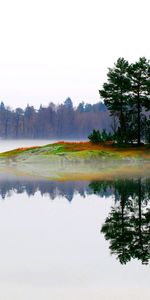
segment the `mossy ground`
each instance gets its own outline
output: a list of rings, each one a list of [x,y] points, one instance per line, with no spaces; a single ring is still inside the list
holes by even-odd
[[[134,145],[133,146],[119,147],[109,144],[93,144],[89,142],[62,142],[57,143],[45,145],[46,146],[37,146],[26,148],[20,148],[5,152],[0,154],[0,158],[18,158],[31,156],[48,157],[50,158],[55,156],[64,157],[69,160],[84,160],[89,159],[87,160],[98,159],[114,159],[112,160],[120,159],[118,160],[127,159],[137,159],[150,160],[150,148],[145,145],[138,147]]]
[[[57,142],[59,143],[50,144],[43,146],[37,146],[26,148],[20,148],[5,152],[0,154],[0,173],[6,173],[15,174],[21,176],[30,176],[36,178],[46,178],[50,180],[90,180],[109,179],[117,177],[121,177],[150,176],[150,148],[144,145],[140,147],[132,146],[128,146],[124,148],[120,148],[109,144],[101,145],[95,145],[88,142]]]

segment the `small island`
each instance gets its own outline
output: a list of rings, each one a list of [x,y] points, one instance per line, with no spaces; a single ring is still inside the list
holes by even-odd
[[[134,145],[122,148],[111,144],[109,142],[104,144],[96,144],[89,142],[67,142],[59,141],[61,142],[46,145],[44,146],[37,146],[26,148],[20,148],[0,154],[0,169],[14,176],[30,176],[36,178],[45,178],[49,180],[61,180],[65,181],[80,180],[105,180],[117,178],[124,178],[146,176],[150,176],[150,148],[145,145],[138,147]]]
[[[89,132],[88,141],[67,142],[63,141],[52,143],[42,146],[36,146],[16,149],[2,153],[0,153],[0,166],[15,166],[23,172],[32,169],[32,173],[48,177],[54,177],[59,174],[63,178],[69,178],[81,179],[83,174],[83,179],[87,179],[93,176],[97,177],[121,174],[128,175],[135,172],[135,165],[137,174],[149,172],[150,154],[150,63],[145,57],[141,57],[137,62],[129,64],[129,62],[123,58],[119,58],[112,68],[108,68],[107,80],[99,91],[101,100],[103,100],[111,120],[110,130],[104,129],[94,128],[92,133]],[[67,111],[66,117],[73,111],[71,100],[67,99],[65,103],[65,108]],[[140,167],[144,164],[144,170]]]
[[[24,148],[20,148],[5,152],[0,154],[0,161],[4,160],[21,161],[36,160],[40,162],[41,158],[46,158],[50,162],[60,160],[64,161],[77,162],[91,162],[95,160],[102,161],[112,160],[117,161],[141,161],[139,160],[146,161],[150,161],[150,149],[149,145],[140,145],[139,147],[136,145],[129,145],[125,147],[123,146],[118,147],[117,145],[113,145],[110,141],[103,144],[98,144],[86,141],[87,142],[69,142],[61,141],[56,143],[50,144],[43,146],[36,146]]]

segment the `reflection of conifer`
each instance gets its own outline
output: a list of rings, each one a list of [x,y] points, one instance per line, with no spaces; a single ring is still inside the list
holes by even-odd
[[[147,205],[150,204],[150,188],[149,179],[145,180],[137,179],[120,179],[115,181],[107,182],[108,181],[93,182],[90,184],[90,188],[93,189],[94,193],[99,194],[111,188],[113,194],[115,198],[115,206],[111,210],[110,214],[106,219],[101,229],[101,232],[104,233],[106,240],[110,240],[110,246],[111,254],[115,254],[119,260],[121,264],[125,264],[133,258],[141,260],[142,264],[148,264],[150,257],[150,210]]]
[[[143,264],[148,264],[148,262],[150,258],[150,216],[149,211],[147,208],[145,211],[145,205],[143,205],[145,200],[144,195],[142,189],[142,184],[140,179],[139,178],[138,183],[136,201],[136,205],[131,218],[131,223],[133,230],[133,238],[131,246],[131,250],[133,254],[133,257],[136,257],[141,260]]]
[[[126,213],[124,212],[124,208],[122,207],[120,211],[120,208],[116,210],[113,208],[109,216],[106,220],[104,226],[103,224],[101,231],[105,234],[105,238],[108,240],[112,240],[111,241],[110,249],[112,254],[116,254],[121,263],[125,263],[131,259],[130,253],[129,246],[132,240],[132,234],[130,230],[130,227],[128,217]]]

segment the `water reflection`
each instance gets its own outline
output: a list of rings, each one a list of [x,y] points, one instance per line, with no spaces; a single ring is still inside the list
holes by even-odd
[[[110,243],[109,248],[112,254],[119,260],[121,264],[125,264],[132,259],[138,259],[144,264],[148,264],[150,259],[150,178],[140,178],[122,179],[94,181],[90,183],[86,181],[81,182],[77,181],[64,182],[43,180],[33,180],[25,178],[23,179],[6,177],[8,178],[0,178],[0,194],[3,200],[7,196],[11,196],[14,192],[19,194],[26,192],[28,196],[33,196],[38,190],[42,195],[48,195],[52,200],[60,196],[65,197],[70,203],[77,192],[83,197],[86,197],[86,195],[95,194],[101,197],[111,197],[114,199],[114,203],[109,214],[101,228],[101,232],[104,234],[105,238]]]
[[[34,196],[37,191],[39,191],[41,195],[41,196],[48,195],[49,195],[50,199],[54,200],[55,198],[60,196],[65,197],[68,201],[72,201],[73,198],[76,193],[79,193],[82,197],[86,197],[86,193],[90,193],[89,183],[87,182],[82,182],[74,181],[66,182],[56,181],[40,180],[22,179],[16,178],[18,179],[6,178],[2,178],[0,181],[0,196],[4,199],[7,197],[11,197],[11,196],[15,191],[18,195],[19,194],[26,192],[29,197]]]
[[[121,264],[125,264],[133,258],[141,260],[142,264],[148,264],[150,257],[150,179],[142,179],[141,178],[137,179],[108,181],[101,181],[91,182],[90,187],[94,193],[102,195],[111,191],[114,196],[115,201],[115,205],[111,207],[111,211],[102,226],[101,231],[104,235],[107,241],[109,239],[111,254],[115,255]]]

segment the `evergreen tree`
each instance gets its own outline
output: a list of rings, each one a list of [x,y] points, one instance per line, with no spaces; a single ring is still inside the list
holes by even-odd
[[[130,110],[131,114],[135,114],[136,112],[137,135],[137,142],[139,146],[141,143],[141,139],[146,124],[145,123],[146,119],[144,114],[144,110],[150,110],[150,95],[149,91],[150,81],[150,67],[149,63],[145,57],[139,59],[139,61],[135,63],[130,65],[128,69],[128,75],[130,79],[131,84],[130,101]]]
[[[115,62],[114,68],[109,68],[109,71],[107,75],[108,81],[108,82],[103,84],[103,89],[99,91],[100,95],[104,100],[105,104],[111,113],[111,115],[116,116],[119,118],[120,128],[120,137],[122,142],[126,142],[126,116],[129,103],[128,103],[130,88],[130,80],[128,77],[128,69],[129,65],[127,61],[123,58],[119,58],[116,64]]]
[[[88,138],[92,143],[96,143],[96,144],[101,142],[102,140],[101,135],[99,131],[100,130],[97,130],[93,129],[93,131],[88,137]]]
[[[72,110],[73,109],[73,105],[72,101],[70,97],[69,97],[65,100],[64,104],[66,108]]]

